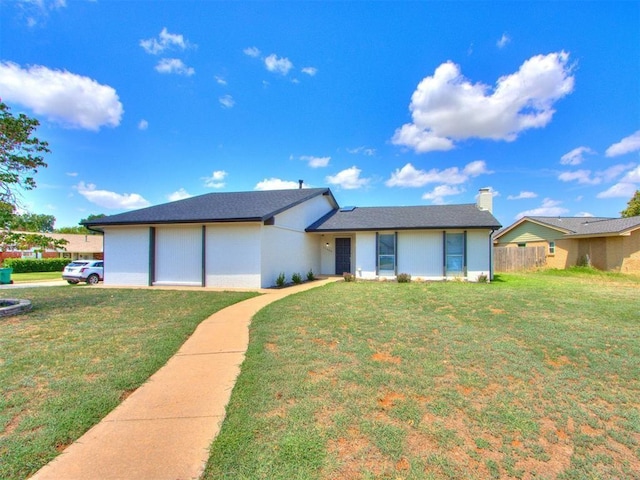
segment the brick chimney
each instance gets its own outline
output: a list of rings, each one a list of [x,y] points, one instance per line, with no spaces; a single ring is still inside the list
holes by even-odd
[[[479,193],[477,199],[477,205],[480,210],[485,210],[492,214],[493,200],[493,196],[490,188],[486,187],[479,189]]]

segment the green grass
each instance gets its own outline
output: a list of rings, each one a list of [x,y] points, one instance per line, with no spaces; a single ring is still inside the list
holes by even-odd
[[[20,297],[32,300],[34,308],[29,314],[0,319],[0,479],[10,480],[27,478],[102,418],[168,360],[200,322],[216,311],[254,295],[249,293],[109,289],[67,286],[24,289],[19,290]],[[0,290],[0,298],[14,297],[18,290]]]
[[[633,479],[640,469],[640,279],[578,270],[570,272],[550,271],[524,275],[501,275],[491,285],[456,282],[402,284],[369,282],[339,283],[291,296],[260,311],[252,322],[250,346],[220,433],[212,447],[205,479],[408,479],[483,478]]]
[[[12,273],[11,278],[15,283],[19,283],[38,282],[43,281],[62,280],[62,272],[36,272],[34,273]]]

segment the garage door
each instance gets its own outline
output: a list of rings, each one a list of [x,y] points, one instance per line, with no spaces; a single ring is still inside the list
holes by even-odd
[[[202,285],[203,252],[202,241],[202,227],[157,227],[156,232],[155,280],[153,285],[189,285],[198,286]]]

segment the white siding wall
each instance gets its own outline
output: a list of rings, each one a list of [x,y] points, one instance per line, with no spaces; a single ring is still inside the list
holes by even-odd
[[[163,226],[156,229],[155,285],[183,285],[198,286],[202,284],[202,226]]]
[[[105,229],[104,241],[105,273],[104,285],[115,285],[146,286],[149,282],[149,227],[130,227],[124,228],[112,227]]]
[[[357,232],[355,240],[355,257],[352,253],[352,258],[355,258],[355,274],[357,278],[370,279],[376,279],[376,236],[375,232]]]
[[[290,281],[292,273],[299,273],[304,279],[310,269],[316,274],[321,273],[321,236],[307,233],[303,230],[333,209],[327,197],[319,196],[276,215],[274,225],[264,226],[262,230],[261,265],[262,277],[260,285],[264,288],[274,286],[279,273],[285,273],[286,281]]]
[[[261,288],[260,264],[261,224],[240,224],[208,225],[206,239],[206,286],[210,287],[239,288]]]
[[[490,251],[491,251],[490,230],[470,230],[467,234],[467,278],[471,281],[477,281],[479,275],[483,274],[489,277],[491,264]]]
[[[398,234],[398,250],[397,254],[398,260],[398,273],[409,273],[412,277],[431,280],[442,279],[443,268],[442,231],[400,231]]]

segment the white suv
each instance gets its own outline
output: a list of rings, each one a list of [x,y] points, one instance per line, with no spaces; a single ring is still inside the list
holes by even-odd
[[[77,260],[68,264],[64,269],[61,277],[70,284],[78,284],[81,280],[93,285],[104,279],[103,278],[103,270],[104,262],[101,260]]]

